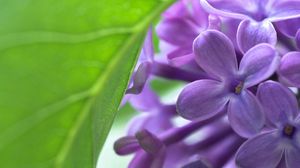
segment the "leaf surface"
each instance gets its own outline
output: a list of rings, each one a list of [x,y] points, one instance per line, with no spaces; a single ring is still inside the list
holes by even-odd
[[[85,1],[79,0],[45,0],[41,1],[25,0],[1,1],[0,12],[0,125],[0,159],[1,167],[12,168],[88,168],[95,167],[98,155],[109,131],[116,112],[127,85],[131,71],[134,66],[145,32],[150,23],[167,7],[171,4],[173,0],[160,1],[156,0],[92,0]]]

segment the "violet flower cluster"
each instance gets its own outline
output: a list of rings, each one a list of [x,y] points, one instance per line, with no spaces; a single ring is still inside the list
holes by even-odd
[[[155,28],[149,28],[140,57],[135,68],[123,102],[128,102],[140,113],[129,122],[128,133],[115,142],[114,149],[117,154],[122,155],[133,154],[133,158],[129,164],[128,168],[223,168],[300,168],[300,115],[299,111],[300,93],[300,0],[179,0],[162,14],[162,19]],[[151,87],[151,81],[157,78],[164,78],[168,80],[179,80],[186,83],[178,96],[174,104],[165,104]],[[159,51],[155,53],[153,39],[155,35],[159,38]],[[179,118],[185,119],[185,123],[179,124],[174,121]]]

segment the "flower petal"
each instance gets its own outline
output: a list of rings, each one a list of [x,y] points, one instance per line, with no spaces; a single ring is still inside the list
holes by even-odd
[[[221,19],[217,16],[213,15],[209,15],[209,19],[208,24],[209,22],[208,29],[222,30],[221,29]]]
[[[175,66],[178,67],[180,67],[190,63],[193,61],[194,61],[194,54],[190,53],[192,54],[182,55],[184,56],[175,57],[171,59],[170,58],[170,63]]]
[[[191,42],[197,37],[198,33],[196,25],[193,24],[193,23],[185,21],[186,20],[175,18],[171,19],[166,19],[159,23],[156,29],[158,36],[162,39],[169,43],[176,45],[185,45],[187,42]]]
[[[161,109],[158,111],[152,111],[148,113],[139,114],[132,119],[131,120],[129,124],[128,131],[127,135],[133,135],[139,131],[143,129],[146,129],[150,131],[151,133],[156,134],[162,133],[164,131],[173,127],[172,120],[171,120],[173,116],[174,115],[170,114],[170,111],[164,111]],[[176,112],[174,108],[174,112],[176,115]]]
[[[300,163],[300,148],[295,146],[293,147],[292,147],[285,151],[285,156],[287,168],[294,168],[299,167]]]
[[[176,18],[183,18],[189,15],[189,11],[187,9],[186,5],[184,1],[178,1],[173,4],[166,10],[162,13],[162,16],[167,19]]]
[[[192,18],[197,24],[198,25],[203,28],[207,27],[208,21],[208,15],[202,7],[199,2],[199,0],[186,0],[186,6],[188,7],[192,6],[192,10],[190,11],[191,13],[191,18],[192,16],[191,20]],[[188,4],[189,3],[191,4]]]
[[[136,95],[131,95],[129,101],[134,108],[140,111],[146,112],[161,106],[161,104],[158,97],[153,90],[152,91],[150,87],[148,84],[144,86],[143,90],[140,94]]]
[[[294,94],[288,88],[277,82],[272,81],[268,81],[261,84],[260,85],[257,92],[257,95],[264,109],[267,118],[272,124],[277,125],[287,121],[285,120],[293,121],[291,120],[295,119],[298,112],[298,104]]]
[[[149,62],[144,62],[140,64],[137,69],[132,76],[131,82],[132,80],[132,86],[126,90],[126,94],[140,94],[142,91],[146,82],[147,82],[149,76],[151,72],[151,63]]]
[[[300,1],[296,0],[290,0],[288,1],[282,1],[278,3],[275,4],[272,9],[268,15],[268,20],[270,20],[272,22],[280,21],[300,17]]]
[[[244,56],[241,61],[239,69],[239,72],[245,79],[244,87],[250,87],[257,84],[271,76],[276,70],[279,65],[280,61],[280,57],[278,55],[276,51],[271,45],[264,43],[265,44],[261,44],[257,45],[249,50]]]
[[[265,122],[265,118],[261,107],[257,99],[251,92],[246,90],[247,91],[243,91],[240,95],[236,95],[231,98],[229,102],[228,111],[228,116],[231,126],[235,132],[239,134],[240,136],[248,138],[249,137],[253,136],[259,132],[263,127]]]
[[[181,66],[186,64],[194,60],[194,56],[192,47],[193,45],[191,40],[191,43],[186,44],[188,45],[180,46],[169,53],[168,53],[167,57],[172,64],[176,66]]]
[[[295,39],[298,49],[300,50],[300,28],[299,28],[296,34]]]
[[[249,20],[243,20],[240,24],[238,28],[237,35],[237,43],[240,50],[244,53],[254,46],[261,43],[268,43],[274,46],[276,46],[275,45],[277,41],[277,35],[276,31],[271,22],[267,21],[267,20],[260,22],[253,21]]]
[[[300,52],[290,52],[283,56],[282,60],[281,58],[281,63],[278,72],[281,78],[290,85],[293,86],[300,88]]]
[[[281,32],[285,35],[291,38],[295,37],[295,36],[297,32],[300,27],[300,18],[294,18],[296,19],[292,19],[276,22],[275,24],[276,26],[280,31]]]
[[[232,43],[228,37],[222,33],[218,31],[214,30],[208,30],[201,33],[195,40],[193,46],[196,61],[206,72],[219,77],[222,78],[226,77],[231,76],[237,72],[237,62],[234,48]]]
[[[220,112],[225,106],[228,101],[228,97],[224,91],[223,86],[220,82],[212,80],[198,80],[187,85],[180,94],[177,101],[177,110],[180,115],[185,118],[190,120],[195,119],[205,120],[215,115]]]
[[[241,1],[236,0],[228,0],[218,1],[214,1],[200,0],[200,2],[202,6],[208,13],[212,14],[216,14],[217,16],[221,16],[226,17],[240,19],[250,19],[250,17],[247,12],[242,6],[239,2]]]
[[[276,134],[276,132],[267,132],[269,133],[264,133],[254,137],[254,138],[250,139],[243,144],[238,151],[236,155],[236,163],[238,167],[247,168],[274,168],[277,166],[281,159],[284,151],[279,148],[279,142],[280,138]]]
[[[152,26],[151,26],[148,31],[145,39],[141,53],[139,60],[139,62],[152,61],[153,61],[154,55],[154,51],[152,30]]]

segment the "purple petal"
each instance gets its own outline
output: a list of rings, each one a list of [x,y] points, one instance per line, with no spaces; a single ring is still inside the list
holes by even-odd
[[[231,76],[237,72],[237,62],[234,48],[232,43],[228,37],[222,33],[218,31],[214,30],[208,30],[203,32],[195,39],[193,47],[196,61],[200,66],[202,68],[207,72],[222,78],[226,77]]]
[[[149,62],[144,62],[142,63],[141,63],[134,74],[133,73],[132,80],[132,85],[131,87],[127,89],[126,94],[137,94],[141,93],[148,78],[151,72],[151,63]]]
[[[146,129],[155,134],[161,133],[164,131],[173,127],[171,120],[173,116],[167,111],[160,110],[158,111],[152,111],[148,113],[144,113],[137,116],[133,118],[129,124],[128,135],[133,135],[139,131],[143,129]]]
[[[149,85],[145,85],[144,89],[143,90],[140,94],[136,95],[131,95],[130,99],[129,100],[132,106],[136,109],[140,111],[149,111],[156,108],[161,106],[161,104],[158,97],[151,89]]]
[[[249,137],[253,136],[259,132],[263,127],[265,122],[265,118],[261,107],[258,101],[254,95],[249,91],[244,91],[240,95],[234,96],[230,99],[228,109],[228,116],[230,123],[232,127],[240,136],[248,138]]]
[[[271,76],[276,70],[279,65],[280,61],[280,57],[277,54],[275,50],[271,45],[267,44],[263,43],[265,44],[259,44],[252,48],[245,54],[240,63],[239,73],[244,77],[245,77],[244,86],[246,87],[250,87],[257,84]]]
[[[173,65],[177,66],[181,66],[186,64],[194,60],[194,56],[192,48],[192,43],[190,43],[190,44],[182,46],[180,46],[174,50],[170,52],[167,56],[169,60]]]
[[[300,52],[290,52],[283,56],[282,60],[281,58],[281,63],[278,72],[281,78],[287,83],[292,86],[294,86],[300,88]]]
[[[295,39],[298,49],[300,50],[300,28],[299,28],[296,34]]]
[[[180,94],[177,103],[177,110],[180,115],[185,118],[190,120],[198,118],[204,120],[209,118],[215,115],[220,112],[225,106],[229,99],[227,95],[224,91],[222,83],[212,80],[198,80],[187,85]]]
[[[285,151],[285,155],[286,163],[288,168],[294,168],[299,167],[300,163],[300,148],[295,146],[292,147]]]
[[[147,129],[149,128],[147,122],[148,124],[148,121],[151,117],[148,116],[151,114],[147,113],[142,113],[144,114],[140,114],[131,119],[128,125],[129,125],[128,128],[127,135],[133,136],[139,131],[143,129]],[[155,132],[156,134],[156,131]]]
[[[197,26],[190,22],[187,22],[186,20],[174,18],[175,19],[168,19],[164,20],[158,24],[157,28],[156,28],[158,36],[162,39],[169,43],[176,45],[184,45],[188,42],[192,42],[194,38],[196,38],[198,34]]]
[[[279,125],[283,123],[287,120],[291,121],[294,120],[298,112],[298,104],[294,94],[288,88],[277,82],[272,81],[268,81],[263,83],[259,86],[257,93],[257,95],[264,109],[267,118],[271,123],[275,125]]]
[[[189,15],[189,11],[187,10],[186,5],[184,1],[178,1],[172,5],[162,14],[164,18],[168,19],[177,18],[183,18]]]
[[[191,54],[184,55],[179,57],[172,58],[170,61],[171,64],[175,66],[181,67],[181,66],[191,63],[194,59],[194,54],[191,53]]]
[[[249,20],[245,20],[240,23],[240,24],[238,28],[237,35],[237,43],[240,50],[244,53],[254,46],[261,43],[268,43],[274,46],[276,46],[275,45],[277,41],[277,35],[276,31],[271,22],[267,21],[267,20],[260,22],[253,21]]]
[[[209,15],[209,24],[208,28],[210,29],[221,30],[221,19],[217,16],[213,15]]]
[[[192,46],[192,42],[186,45],[182,45],[178,47],[172,51],[167,55],[168,59],[172,59],[178,57],[185,56],[183,55],[188,55],[192,53],[193,53]]]
[[[280,31],[281,32],[285,35],[291,38],[295,37],[295,36],[297,32],[300,27],[300,18],[295,18],[297,19],[292,19],[281,21],[275,23],[276,26]]]
[[[125,94],[123,97],[121,102],[119,108],[121,108],[126,105],[127,101],[128,102],[132,96],[131,94]]]
[[[267,132],[269,133],[264,133],[254,137],[254,138],[250,139],[243,144],[238,151],[236,155],[236,163],[238,167],[249,168],[274,168],[277,166],[281,159],[283,154],[283,150],[279,148],[279,143],[280,139],[276,133],[277,132]]]
[[[233,43],[235,48],[238,48],[236,36],[238,27],[241,21],[240,20],[232,19],[227,19],[222,22],[222,31],[226,36],[230,38]]]
[[[296,0],[290,0],[288,1],[284,1],[277,3],[276,4],[272,9],[268,15],[268,20],[270,20],[272,22],[280,21],[300,17],[300,1]]]
[[[191,16],[192,18],[197,24],[198,25],[203,28],[206,28],[208,24],[208,15],[204,10],[200,4],[199,0],[187,0],[187,1],[192,4],[186,4],[187,6],[191,5],[192,7]]]
[[[139,62],[149,61],[153,61],[154,55],[154,51],[152,30],[152,26],[151,26],[148,31],[145,39],[141,53],[139,60]]]
[[[200,2],[202,6],[208,13],[218,15],[216,16],[221,16],[226,17],[239,19],[243,20],[244,19],[251,19],[247,12],[237,0],[231,0],[215,1],[211,1],[207,2],[207,0],[200,0]]]

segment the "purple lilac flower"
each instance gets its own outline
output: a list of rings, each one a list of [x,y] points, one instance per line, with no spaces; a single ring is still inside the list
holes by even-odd
[[[181,0],[177,2],[169,9],[163,14],[163,18],[156,28],[158,36],[162,40],[161,43],[166,43],[171,47],[168,47],[166,52],[168,59],[170,59],[173,64],[179,66],[186,64],[194,60],[194,56],[192,46],[194,39],[198,36],[200,32],[208,28],[215,29],[220,29],[220,21],[217,17],[211,16],[209,17],[207,13],[204,12],[198,0]],[[166,49],[163,45],[162,50]]]
[[[220,112],[223,108],[228,108],[228,114],[229,120],[234,130],[242,136],[247,137],[252,136],[260,131],[264,124],[264,116],[261,110],[260,106],[255,97],[248,89],[271,76],[275,71],[279,62],[279,58],[274,48],[268,44],[261,44],[252,48],[245,54],[238,67],[235,53],[233,45],[229,39],[222,33],[214,30],[209,30],[201,33],[194,42],[194,49],[196,62],[208,73],[216,78],[212,80],[210,79],[199,80],[188,84],[181,93],[177,102],[178,111],[181,116],[188,119],[195,119],[195,118],[204,120],[213,116]]]
[[[298,39],[300,35],[300,18],[294,18],[296,19],[292,19],[276,22],[275,25],[275,29],[276,27],[278,31],[279,30],[277,34],[279,39],[279,44],[280,44],[288,49],[288,51],[284,53],[283,54],[283,55],[292,50],[292,51],[299,50],[300,48],[299,39]],[[296,42],[296,46],[295,47],[294,42]],[[298,46],[298,50],[297,48]]]
[[[146,168],[154,166],[167,168],[172,167],[177,168],[190,165],[205,165],[209,168],[214,165],[222,166],[226,164],[229,158],[233,157],[233,153],[244,140],[234,133],[227,123],[221,120],[222,116],[220,115],[205,121],[194,121],[182,127],[174,127],[158,134],[154,134],[147,130],[140,130],[134,135],[128,135],[119,139],[115,144],[114,149],[120,155],[125,155],[135,153],[135,156],[128,167],[137,168]],[[202,130],[206,128],[207,135],[196,143],[190,144],[185,143],[183,140],[184,139],[196,131]],[[220,146],[226,146],[228,150],[221,153],[217,151],[208,153],[209,151],[202,153],[198,152],[212,148],[221,149]]]
[[[243,168],[297,168],[300,163],[300,116],[298,106],[300,97],[300,1],[292,0],[179,0],[162,14],[162,19],[156,28],[156,32],[160,39],[159,53],[154,53],[151,28],[147,34],[142,51],[125,97],[134,109],[140,113],[129,121],[127,133],[115,142],[114,149],[118,155],[135,155],[127,167],[132,168]],[[176,104],[163,104],[155,91],[151,89],[151,81],[161,77],[168,80],[179,80],[186,83],[177,99]],[[179,118],[189,119],[180,124],[176,123]],[[293,87],[293,92],[287,87]]]
[[[278,72],[279,76],[282,82],[287,84],[287,85],[296,87],[300,88],[300,52],[297,52],[293,51],[295,52],[290,52],[283,56],[282,60],[281,58],[281,63]]]
[[[139,131],[145,129],[150,131],[151,133],[156,134],[160,133],[173,127],[171,120],[176,114],[176,110],[175,105],[166,105],[161,103],[157,95],[150,89],[148,85],[147,84],[144,88],[143,92],[142,92],[138,95],[133,95],[130,100],[130,104],[137,110],[141,113],[132,119],[130,123],[129,124],[128,135],[134,135]]]
[[[252,47],[260,43],[268,43],[272,45],[275,45],[277,41],[277,34],[272,22],[282,21],[295,18],[300,17],[300,1],[292,0],[276,0],[278,1],[270,0],[211,0],[209,1],[205,0],[201,0],[201,3],[204,9],[205,9],[210,13],[220,16],[232,18],[242,20],[238,28],[236,37],[239,49],[243,52],[247,51]]]
[[[300,28],[300,18],[294,18],[296,19],[292,19],[276,22],[275,25],[280,31],[282,33],[286,36],[291,37],[289,38],[294,38],[296,36],[297,32]]]
[[[148,31],[143,46],[141,53],[137,62],[137,64],[133,75],[132,76],[131,81],[129,85],[129,87],[126,92],[129,93],[134,94],[138,94],[142,91],[147,80],[151,72],[151,64],[154,60],[154,51],[152,35],[152,26]]]
[[[268,81],[260,85],[257,94],[264,108],[268,121],[269,131],[261,133],[250,139],[245,143],[241,147],[237,153],[236,158],[236,162],[239,167],[248,168],[246,167],[253,168],[251,167],[260,168],[275,168],[284,157],[285,163],[285,167],[290,168],[294,168],[299,167],[300,159],[300,124],[299,112],[298,103],[293,93],[289,89],[278,83],[272,81]]]
[[[135,68],[131,78],[130,81],[128,88],[126,92],[126,96],[123,99],[122,104],[125,104],[132,96],[132,94],[140,94],[142,91],[145,85],[152,74],[158,76],[167,77],[165,78],[187,81],[193,81],[197,79],[198,78],[207,78],[206,74],[202,72],[190,70],[183,70],[169,65],[165,63],[155,60],[154,57],[155,53],[154,52],[152,27],[150,27],[145,38],[144,44]],[[164,57],[159,59],[164,60]]]

